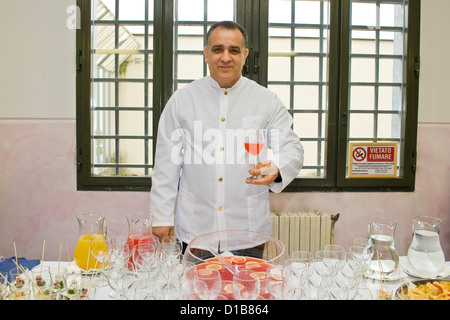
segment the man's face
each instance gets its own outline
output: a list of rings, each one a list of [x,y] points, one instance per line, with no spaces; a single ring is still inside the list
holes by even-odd
[[[204,49],[205,61],[208,65],[211,77],[217,81],[222,88],[231,88],[240,78],[245,61],[248,55],[248,49],[244,49],[243,45],[244,39],[242,33],[237,29],[231,30],[219,27],[212,31],[210,36],[209,43]]]

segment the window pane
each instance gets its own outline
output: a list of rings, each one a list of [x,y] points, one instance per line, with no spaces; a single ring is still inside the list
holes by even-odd
[[[326,174],[325,154],[326,142],[327,113],[328,59],[329,23],[329,1],[312,0],[308,1],[284,0],[269,0],[269,32],[268,87],[275,90],[293,116],[293,129],[301,137],[305,150],[305,161],[304,166],[300,173],[300,177],[323,178]]]
[[[185,55],[179,54],[177,58],[178,74],[178,79],[183,80],[193,81],[202,77],[203,75],[203,65],[204,61],[202,55]]]
[[[350,50],[349,108],[349,118],[348,133],[349,141],[366,141],[370,142],[387,141],[399,142],[399,163],[402,163],[401,145],[404,141],[402,125],[405,115],[404,107],[405,96],[405,65],[406,53],[405,49],[406,29],[406,22],[405,15],[406,1],[399,0],[398,3],[382,3],[374,1],[351,0]],[[398,170],[400,175],[404,170]]]
[[[374,133],[374,118],[373,114],[363,114],[355,113],[350,115],[350,123],[351,125],[349,135],[352,140],[359,139],[372,138]]]
[[[311,85],[301,85],[297,86],[294,86],[294,99],[296,103],[294,106],[294,109],[302,109],[315,110],[319,109],[319,102],[320,98],[319,93],[319,87]]]
[[[208,2],[207,19],[210,21],[214,21],[233,20],[234,12],[234,0],[208,0]]]
[[[350,109],[359,110],[374,110],[375,102],[375,90],[373,86],[352,86],[350,90]]]
[[[175,19],[179,21],[204,21],[204,0],[175,0],[176,4],[176,15]]]
[[[151,164],[145,156],[150,153],[152,130],[151,123],[145,120],[151,112],[152,93],[153,57],[153,0],[111,0],[97,1],[91,1],[92,11],[91,46],[93,50],[91,57],[91,67],[92,89],[91,93],[92,127],[92,175],[148,175]],[[135,168],[132,164],[139,164],[139,168]],[[135,111],[136,107],[143,111]]]
[[[204,39],[209,26],[218,21],[227,20],[236,20],[235,15],[236,7],[235,0],[174,0],[174,70],[173,81],[174,91],[186,84],[209,74],[207,67],[204,61],[204,56],[203,49],[205,44]]]
[[[288,57],[269,57],[268,78],[272,81],[282,81],[289,82],[290,80],[290,75],[291,59]]]

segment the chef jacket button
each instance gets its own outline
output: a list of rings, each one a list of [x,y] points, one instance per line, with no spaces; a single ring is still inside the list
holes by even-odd
[[[223,123],[225,121],[225,117],[222,117],[221,120]]]
[[[221,146],[220,151],[224,151],[224,147],[222,147]]]
[[[223,211],[223,207],[221,206],[217,209],[221,212]]]
[[[218,179],[219,182],[222,182],[223,180],[222,176],[221,178]]]
[[[223,93],[226,95],[228,95],[228,92],[226,91]]]

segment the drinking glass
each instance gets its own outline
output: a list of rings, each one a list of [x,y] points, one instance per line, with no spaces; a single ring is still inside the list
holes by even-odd
[[[22,288],[19,290],[15,290],[11,293],[10,298],[12,300],[30,300],[31,294],[31,290],[28,288]]]
[[[264,147],[265,142],[265,138],[263,130],[259,129],[254,129],[248,128],[250,129],[245,130],[244,142],[244,146],[246,150],[249,154],[253,156],[254,160],[254,169],[259,162],[259,158],[258,156],[261,151]],[[260,177],[252,175],[247,179],[257,179]]]
[[[177,246],[181,248],[182,248],[182,242],[175,236],[166,236],[161,239],[161,247],[163,248],[168,247],[172,247]]]
[[[111,299],[118,300],[123,300],[122,287],[122,282],[123,278],[128,271],[128,269],[125,265],[121,264],[111,264],[104,268],[104,273],[107,279],[109,284],[113,291],[108,294]]]
[[[196,280],[184,280],[184,281],[180,283],[180,291],[181,295],[180,299],[187,300],[199,300],[203,297],[207,296],[208,294],[208,287],[206,283],[198,279]]]
[[[133,260],[136,274],[140,277],[150,279],[154,276],[157,270],[159,262],[158,253],[156,246],[152,243],[138,243],[133,249]]]
[[[289,299],[293,299],[297,291],[301,290],[300,285],[300,278],[295,275],[290,268],[285,266],[279,265],[273,265],[266,270],[266,277],[265,281],[267,290],[273,298],[278,300]]]
[[[361,269],[363,272],[367,272],[369,269],[373,254],[373,247],[353,246],[349,248],[349,251],[352,252],[357,259],[360,263]]]
[[[313,260],[310,264],[306,270],[302,274],[302,283],[304,287],[304,293],[305,299],[310,300],[321,300],[327,297],[328,292],[328,288],[330,284],[334,274],[334,269],[329,267],[319,260]]]
[[[167,242],[163,239],[162,243],[161,252],[161,262],[160,260],[161,268],[162,275],[166,281],[172,281],[174,276],[182,276],[177,272],[175,272],[177,267],[180,265],[181,247],[177,241]]]
[[[361,273],[361,266],[357,256],[352,252],[344,252],[341,256],[341,262],[337,270],[336,269],[336,274],[330,285],[329,291],[331,295],[334,299],[341,300],[352,300],[356,295],[358,290],[358,286],[359,280]]]
[[[78,296],[78,300],[98,300],[100,295],[96,287],[89,287],[83,289]]]
[[[237,267],[233,275],[233,284],[232,288],[233,292],[233,295],[236,300],[253,300],[259,296],[260,290],[260,274],[250,269],[250,270],[244,267]]]
[[[140,286],[146,285],[146,283],[144,279],[138,277],[134,271],[133,267],[129,272],[125,273],[123,277],[122,278],[122,290],[123,298],[127,300],[135,300],[137,299],[136,294],[136,288]],[[144,300],[144,296],[146,297],[148,294],[148,292],[144,294],[143,290],[139,293],[140,295],[140,299]]]
[[[18,268],[14,268],[9,271],[10,277],[10,282],[13,286],[14,288],[12,289],[17,289],[28,288],[30,283],[29,278]],[[28,272],[28,269],[23,271]]]
[[[70,300],[75,299],[82,286],[88,282],[81,271],[82,270],[74,270],[67,268],[64,273],[63,276],[64,286],[64,290],[61,291],[61,293],[65,298],[66,299]]]
[[[43,265],[39,265],[31,268],[31,277],[33,284],[31,287],[36,298],[40,300],[47,300],[56,299],[57,289],[55,293],[53,289],[53,284],[50,272],[50,267]],[[53,298],[50,297],[50,293],[52,293]]]
[[[183,294],[178,286],[175,282],[167,282],[161,289],[161,299],[166,300],[178,300],[183,299]]]
[[[230,300],[234,299],[233,292],[233,281],[231,280],[222,280],[221,282],[213,284],[212,289],[211,289],[214,294],[226,296],[228,300]]]
[[[60,267],[54,267],[50,268],[50,273],[52,281],[52,284],[54,288],[60,290],[60,291],[65,289],[65,282],[64,275],[66,268],[63,268],[59,266]]]
[[[113,245],[111,236],[105,235],[99,235],[91,237],[90,246],[90,251],[92,255],[100,264],[97,270],[98,273],[96,281],[96,285],[103,286],[107,285],[107,281],[104,280],[104,275],[102,271],[107,264],[109,259],[111,255]]]
[[[117,236],[112,239],[112,246],[111,255],[109,260],[109,264],[118,264],[123,265],[129,267],[128,263],[130,259],[132,252],[133,243],[131,239],[127,236]]]
[[[343,246],[334,244],[327,244],[329,245],[325,245],[323,250],[326,252],[328,252],[335,253],[338,259],[340,259],[342,254],[343,254],[347,251],[346,250]]]
[[[306,251],[296,251],[291,253],[290,257],[286,260],[285,265],[288,266],[297,277],[300,277],[302,272],[308,267],[311,261],[313,261],[313,256],[310,252]]]
[[[196,269],[194,279],[194,290],[197,295],[203,300],[212,299],[214,298],[214,294],[211,290],[215,283],[221,282],[221,276],[218,270],[214,269],[215,264],[207,264],[206,267]],[[202,282],[207,285],[206,296],[203,287]],[[200,282],[201,286],[198,286]]]
[[[133,300],[152,300],[154,299],[154,295],[152,292],[152,288],[148,283],[144,283],[138,282],[134,287],[134,293]]]
[[[372,260],[373,252],[373,247],[369,246],[353,246],[349,248],[349,251],[353,253],[354,257],[356,258],[359,263],[360,267],[360,271],[359,288],[364,290],[368,288],[367,285],[367,276],[371,273],[370,264]]]
[[[327,268],[328,268],[330,273],[332,273],[335,269],[339,263],[340,261],[339,257],[337,253],[329,250],[319,250],[315,252],[314,261],[319,262],[320,262]]]

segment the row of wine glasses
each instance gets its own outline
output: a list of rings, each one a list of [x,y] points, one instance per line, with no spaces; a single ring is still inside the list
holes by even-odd
[[[105,236],[101,239],[91,239],[91,253],[100,263],[101,270],[113,291],[109,296],[114,299],[132,298],[147,299],[241,299],[249,300],[260,299],[355,299],[359,285],[373,253],[367,251],[367,247],[354,245],[347,250],[337,245],[328,245],[322,250],[318,250],[313,256],[310,252],[300,251],[292,253],[283,265],[270,265],[265,272],[256,272],[245,266],[235,266],[231,278],[224,278],[220,271],[221,267],[217,262],[208,264],[202,268],[188,263],[182,264],[181,242],[173,236],[160,240],[151,235],[140,237],[138,242],[131,243],[128,237],[113,237]]]

